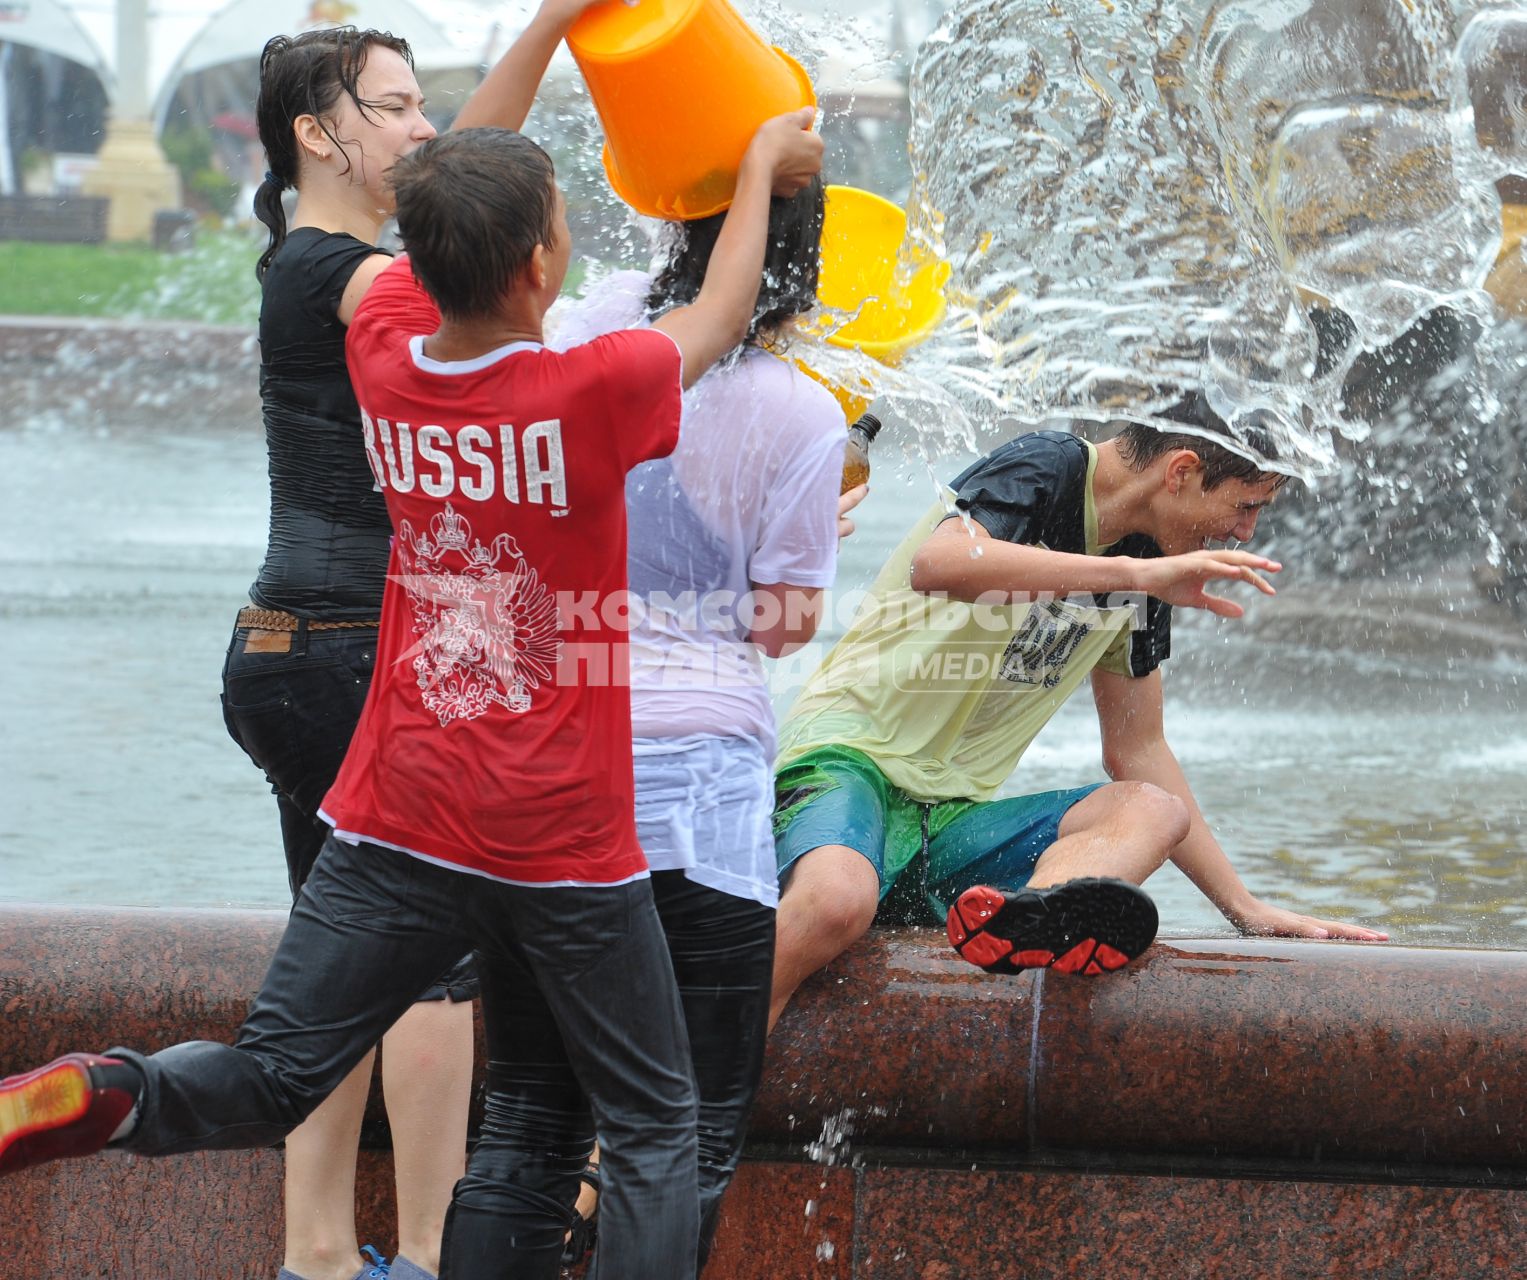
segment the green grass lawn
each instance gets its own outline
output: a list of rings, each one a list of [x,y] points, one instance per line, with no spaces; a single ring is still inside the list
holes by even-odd
[[[127,319],[184,319],[202,322],[253,326],[257,321],[259,293],[253,266],[264,245],[264,233],[222,230],[200,232],[193,251],[168,255],[143,246],[52,244],[0,241],[0,314],[105,317]]]
[[[172,255],[141,246],[50,244],[0,240],[0,315],[14,315],[132,319],[177,319],[254,327],[258,321],[259,291],[253,268],[267,241],[264,229],[199,231],[194,249]],[[569,271],[563,294],[575,294],[583,277],[586,264],[575,259]]]

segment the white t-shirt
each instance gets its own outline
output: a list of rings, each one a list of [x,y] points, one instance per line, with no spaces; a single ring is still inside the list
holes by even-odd
[[[762,350],[751,349],[710,371],[684,395],[679,443],[671,456],[635,467],[627,476],[628,578],[635,605],[630,641],[633,732],[637,738],[679,738],[698,734],[753,739],[772,760],[775,721],[759,651],[748,640],[751,583],[823,588],[833,582],[838,542],[836,513],[846,435],[843,413],[831,394],[788,362]],[[644,327],[649,275],[622,271],[604,279],[554,319],[550,346],[561,351],[615,330]]]

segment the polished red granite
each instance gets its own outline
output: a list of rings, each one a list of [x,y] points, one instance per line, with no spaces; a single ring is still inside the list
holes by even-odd
[[[0,907],[0,1075],[76,1050],[99,1052],[119,1044],[148,1053],[190,1039],[233,1040],[280,939],[287,917],[282,911],[32,907]],[[366,1113],[363,1141],[374,1146],[388,1146],[389,1132],[379,1090],[374,1088]],[[484,1057],[479,1024],[479,1062]]]
[[[762,1280],[846,1280],[853,1275],[855,1175],[850,1169],[831,1166],[750,1163],[742,1165],[723,1205],[716,1242],[705,1280],[736,1280],[755,1276]]]
[[[1072,1173],[982,1173],[886,1169],[865,1172],[859,1198],[854,1276],[886,1280],[1326,1280],[1335,1275],[1374,1280],[1500,1280],[1522,1275],[1527,1251],[1527,1192],[1404,1186]]]
[[[940,930],[906,930],[878,934],[802,985],[771,1036],[763,1084],[751,1129],[752,1137],[796,1146],[841,1144],[845,1138],[859,1144],[1011,1149],[1026,1146],[1038,979],[1033,973],[1000,977],[983,974],[955,956]]]
[[[116,1044],[151,1051],[188,1039],[230,1040],[242,1021],[285,925],[285,912],[27,907],[0,907],[0,1070],[10,1072],[73,1050],[99,1051]]]
[[[1047,974],[1042,987],[1034,1132],[1036,1148],[1291,1160],[1336,1170],[1350,1162],[1527,1169],[1527,1089],[1520,1084],[1527,1060],[1527,955],[1512,953],[1245,939],[1232,943],[1185,941],[1156,945],[1148,962],[1105,981],[1079,982]]]
[[[807,1144],[848,1131],[858,1149],[909,1146],[1007,1159],[1084,1153],[1302,1162],[1321,1168],[1398,1164],[1527,1170],[1527,1089],[1515,1086],[1527,1057],[1527,954],[1252,939],[1158,943],[1141,964],[1097,980],[1056,974],[986,975],[955,959],[934,931],[887,933],[860,947],[806,984],[780,1023],[771,1047],[753,1137],[804,1152]]]
[[[37,1168],[6,1178],[0,1196],[0,1276],[7,1280],[61,1280],[65,1277],[101,1277],[113,1280],[212,1280],[223,1276],[272,1280],[281,1261],[283,1243],[282,1154],[278,1149],[241,1152],[206,1152],[153,1161],[118,1152]],[[357,1225],[363,1236],[391,1255],[396,1217],[390,1154],[363,1151],[357,1168]]]
[[[1517,1274],[1527,1243],[1527,954],[1244,940],[1159,943],[1138,966],[1100,979],[985,975],[954,958],[937,932],[903,931],[876,935],[805,986],[772,1040],[749,1156],[725,1209],[710,1280],[1111,1277],[1289,1280],[1339,1273],[1424,1280],[1480,1280]],[[229,1038],[238,1025],[282,928],[283,913],[0,908],[0,1074],[26,1068],[66,1050],[125,1042],[148,1051],[188,1037]],[[0,1201],[0,1280],[48,1280],[61,1275],[166,1278],[273,1274],[280,1252],[280,1152],[265,1151],[140,1160],[115,1153],[7,1178]],[[390,1250],[390,1161],[382,1150],[362,1153],[362,1231]],[[367,1141],[386,1145],[374,1097]]]

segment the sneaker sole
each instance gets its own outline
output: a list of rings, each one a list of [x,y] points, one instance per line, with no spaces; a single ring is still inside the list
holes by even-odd
[[[91,1081],[87,1069],[75,1062],[64,1062],[45,1067],[0,1086],[0,1168],[4,1165],[4,1153],[16,1142],[37,1133],[55,1129],[82,1119],[89,1109],[92,1093]]]
[[[961,894],[947,916],[949,942],[964,959],[989,972],[1007,973],[1035,968],[1052,968],[1063,973],[1094,976],[1120,969],[1145,952],[1155,937],[1159,919],[1153,902],[1139,887],[1121,880],[1097,878],[1071,881],[1046,890],[1025,890],[1010,895],[990,886],[977,886]]]

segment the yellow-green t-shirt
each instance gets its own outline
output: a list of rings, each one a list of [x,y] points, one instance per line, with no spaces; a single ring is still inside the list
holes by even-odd
[[[1095,667],[1137,677],[1152,671],[1169,652],[1170,608],[1159,601],[1125,593],[1106,596],[1077,595],[1022,604],[974,603],[921,594],[907,586],[915,552],[953,507],[974,517],[995,538],[1072,553],[1160,555],[1154,543],[1138,534],[1107,547],[1099,546],[1092,485],[1097,453],[1088,442],[1063,432],[1034,432],[1009,442],[968,469],[920,519],[884,567],[846,634],[812,676],[781,727],[777,768],[830,743],[870,756],[893,784],[918,800],[991,799],[1047,721]]]

